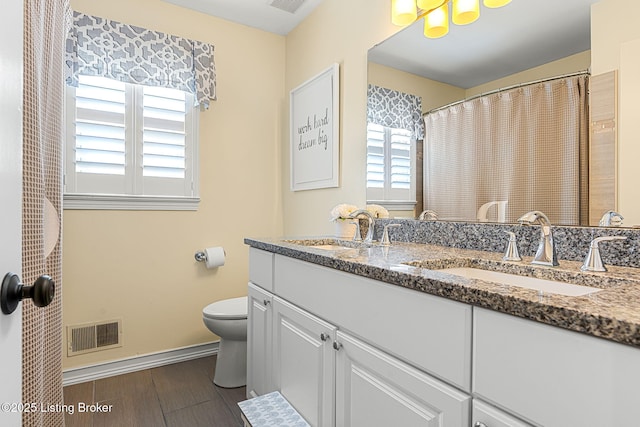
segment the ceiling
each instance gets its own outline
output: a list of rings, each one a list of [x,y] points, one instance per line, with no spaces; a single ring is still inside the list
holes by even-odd
[[[371,61],[396,68],[432,79],[464,88],[472,87],[549,62],[590,49],[590,5],[600,0],[513,0],[508,6],[492,10],[481,5],[481,15],[477,21],[467,26],[456,26],[451,23],[449,34],[440,39],[428,39],[422,35],[422,19],[369,50],[369,57]],[[277,34],[286,35],[317,7],[323,0],[163,0],[170,3]]]
[[[473,23],[465,26],[450,25],[449,33],[441,39],[429,39],[423,36],[423,20],[416,22],[370,50],[368,60],[463,88],[469,88],[590,49],[590,5],[600,0],[513,0],[507,6],[492,10],[481,5],[480,18]]]
[[[165,0],[163,1],[225,19],[234,22],[277,34],[286,35],[301,22],[320,4],[323,0]]]

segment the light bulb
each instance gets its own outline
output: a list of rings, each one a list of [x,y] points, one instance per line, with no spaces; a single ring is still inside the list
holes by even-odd
[[[429,38],[438,38],[442,37],[448,33],[449,27],[448,20],[449,22],[449,9],[447,4],[445,4],[428,14],[424,18],[424,35]]]
[[[460,25],[464,25],[469,24],[473,22],[478,19],[479,15],[479,0],[453,0],[453,4],[452,11],[453,9],[452,20],[454,24]]]
[[[403,26],[407,25],[413,22],[417,19],[417,9],[415,0],[392,0],[392,22],[394,25]]]
[[[512,1],[510,0],[484,0],[483,2],[484,6],[488,7],[489,8],[498,8],[504,6]]]

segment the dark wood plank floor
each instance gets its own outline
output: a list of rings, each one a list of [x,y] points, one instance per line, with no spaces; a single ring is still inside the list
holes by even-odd
[[[245,387],[230,389],[221,388],[213,384],[213,373],[216,357],[207,357],[99,380],[64,387],[64,403],[75,409],[72,415],[69,410],[65,415],[66,427],[226,427],[237,427],[243,425],[240,416],[240,412],[236,403],[246,399]],[[89,405],[98,403],[105,412],[91,412]]]

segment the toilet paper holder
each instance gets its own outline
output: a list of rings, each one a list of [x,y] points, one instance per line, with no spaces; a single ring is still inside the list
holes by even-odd
[[[205,262],[207,258],[205,252],[201,251],[199,251],[195,253],[195,260],[199,262]]]

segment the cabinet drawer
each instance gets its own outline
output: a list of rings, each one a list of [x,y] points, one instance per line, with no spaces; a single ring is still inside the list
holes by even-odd
[[[285,299],[324,319],[328,319],[340,329],[349,331],[369,343],[435,376],[446,380],[464,390],[470,391],[471,343],[471,327],[472,315],[471,306],[397,286],[282,256],[276,254],[274,277],[275,293]]]
[[[274,255],[273,253],[253,248],[249,248],[249,281],[266,290],[273,291],[273,269]]]
[[[484,309],[474,308],[474,350],[473,387],[474,395],[497,404],[522,418],[546,427],[587,426],[620,426],[637,425],[640,415],[637,387],[640,382],[640,349]]]

